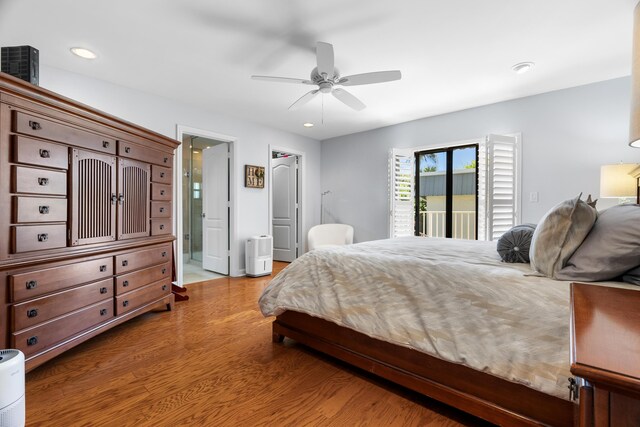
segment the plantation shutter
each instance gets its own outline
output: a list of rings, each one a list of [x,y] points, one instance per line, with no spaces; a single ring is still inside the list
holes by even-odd
[[[484,235],[486,240],[496,240],[505,232],[520,222],[520,175],[521,154],[517,136],[488,135],[486,139],[485,152],[485,163],[482,177],[485,184],[485,191],[479,191],[480,195],[484,193],[485,220]]]
[[[414,235],[414,176],[415,172],[414,167],[414,152],[410,150],[396,149],[392,149],[390,153],[389,169],[390,195],[390,232],[389,234],[391,238]]]

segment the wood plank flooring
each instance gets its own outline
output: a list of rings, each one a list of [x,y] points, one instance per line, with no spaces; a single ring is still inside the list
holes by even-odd
[[[489,425],[475,418],[341,363],[287,339],[282,345],[271,343],[271,319],[262,317],[256,301],[271,277],[258,278],[227,278],[187,285],[190,301],[176,303],[173,312],[147,313],[84,343],[27,374],[27,426],[34,426],[339,426],[466,426]],[[277,262],[274,268],[277,272],[287,264]]]

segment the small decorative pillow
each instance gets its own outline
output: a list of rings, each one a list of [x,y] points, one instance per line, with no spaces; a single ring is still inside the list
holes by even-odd
[[[497,250],[504,262],[513,263],[530,263],[529,255],[531,240],[535,230],[535,224],[524,224],[515,226],[503,234],[497,242]]]
[[[564,280],[599,281],[616,279],[622,275],[632,276],[632,269],[640,270],[640,251],[640,205],[630,204],[624,204],[611,207],[601,212],[591,231],[582,244],[568,260],[567,265],[558,272],[557,278]]]
[[[530,257],[531,265],[533,269],[551,278],[555,278],[558,271],[565,265],[567,261],[584,240],[595,223],[597,216],[597,211],[580,199],[581,193],[578,197],[562,202],[547,212],[536,228],[531,242]]]

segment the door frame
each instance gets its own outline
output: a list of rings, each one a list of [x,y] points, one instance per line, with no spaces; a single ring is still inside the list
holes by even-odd
[[[229,194],[230,200],[229,223],[229,276],[238,276],[239,263],[237,245],[237,200],[235,164],[235,143],[239,138],[201,129],[186,126],[178,124],[176,128],[176,138],[181,144],[176,148],[174,159],[174,186],[173,229],[177,238],[174,243],[176,278],[175,284],[183,287],[183,238],[184,232],[183,228],[182,183],[183,176],[182,172],[183,152],[182,140],[184,134],[206,138],[228,143],[229,149]]]
[[[298,184],[297,188],[299,204],[298,209],[298,220],[297,224],[298,242],[298,257],[302,255],[306,252],[306,235],[302,233],[307,229],[305,221],[304,212],[306,204],[306,193],[304,190],[306,167],[306,152],[286,147],[277,146],[269,144],[268,147],[268,192],[268,220],[269,234],[272,235],[273,219],[273,199],[272,172],[272,156],[273,151],[279,151],[294,155],[298,157]]]

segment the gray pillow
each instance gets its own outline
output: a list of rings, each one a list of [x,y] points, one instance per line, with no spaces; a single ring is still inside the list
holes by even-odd
[[[638,266],[638,267],[625,273],[622,278],[624,282],[630,283],[631,284],[640,285],[640,266]]]
[[[557,272],[564,267],[567,261],[584,240],[596,221],[597,211],[586,203],[580,200],[581,193],[578,197],[562,202],[546,213],[536,228],[531,242],[530,259],[532,268],[540,273],[552,278],[557,278]]]
[[[640,266],[640,205],[626,204],[612,207],[601,212],[593,228],[585,240],[568,261],[566,266],[558,273],[557,278],[564,280],[598,281],[614,279],[635,268]]]
[[[522,224],[512,228],[503,234],[497,242],[497,250],[503,261],[510,263],[529,263],[529,253],[531,240],[535,229],[535,224]]]

